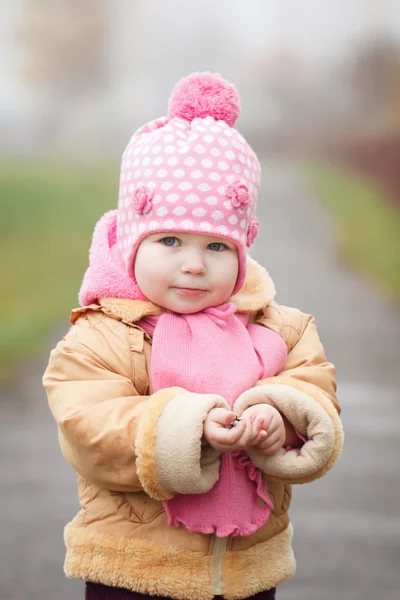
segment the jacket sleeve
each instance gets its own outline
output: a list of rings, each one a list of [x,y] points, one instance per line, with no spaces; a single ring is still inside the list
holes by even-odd
[[[247,407],[261,403],[268,403],[278,409],[307,440],[301,448],[287,451],[283,448],[271,457],[251,448],[248,453],[254,464],[266,473],[271,480],[287,483],[305,483],[321,477],[334,465],[341,452],[343,444],[343,431],[339,415],[340,409],[336,395],[335,367],[327,360],[312,316],[303,314],[295,309],[285,309],[282,314],[284,319],[282,331],[288,346],[288,355],[280,375],[259,381],[256,387],[243,393],[236,402],[234,409],[239,416]]]
[[[203,493],[209,490],[219,478],[220,455],[208,445],[202,446],[203,424],[209,410],[217,406],[227,406],[224,398],[211,394],[192,394],[180,388],[163,389],[151,395],[146,395],[148,388],[142,331],[97,312],[89,313],[79,318],[66,336],[51,353],[49,363],[43,378],[51,411],[58,425],[59,441],[62,453],[75,470],[85,478],[102,488],[126,492],[144,490],[155,499],[162,500],[170,498],[177,493]]]

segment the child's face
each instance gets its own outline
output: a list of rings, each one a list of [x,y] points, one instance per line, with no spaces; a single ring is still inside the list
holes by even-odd
[[[228,240],[210,235],[171,232],[153,234],[146,237],[139,246],[134,266],[136,280],[141,290],[149,300],[169,310],[183,314],[195,313],[211,306],[217,306],[224,303],[230,296],[235,286],[238,275],[238,257],[236,245]]]

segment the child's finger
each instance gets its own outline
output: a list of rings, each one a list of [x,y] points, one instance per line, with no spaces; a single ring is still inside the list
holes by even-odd
[[[268,427],[268,431],[271,435],[277,431],[279,430],[279,423],[273,420],[269,423]]]
[[[264,418],[265,417],[259,416],[256,421],[257,432],[264,431],[262,430],[266,431],[268,428],[268,426]]]
[[[267,437],[268,433],[266,432],[268,431],[262,430],[256,434],[256,436],[250,445],[252,446],[256,446],[263,442]]]
[[[277,453],[282,447],[282,443],[279,441],[276,442],[267,448],[269,449],[267,449],[262,451],[264,455],[272,455]]]
[[[243,448],[249,445],[252,440],[254,436],[253,425],[248,421],[244,421],[245,425],[244,429],[241,436],[238,439],[236,443],[237,443]]]
[[[279,431],[277,431],[270,434],[268,434],[268,437],[258,444],[258,448],[263,451],[268,451],[273,446],[279,442],[281,437]]]
[[[249,440],[249,445],[255,445],[259,443],[265,439],[267,435],[264,418],[260,416],[257,416],[254,421],[252,425],[252,437],[250,441]]]
[[[249,416],[245,416],[242,420],[246,421],[247,424],[250,425],[252,430],[254,434],[254,436],[258,433],[259,429],[259,426],[257,425],[259,418],[256,414],[250,414]]]
[[[235,444],[239,440],[243,433],[246,427],[245,421],[239,421],[239,423],[234,427],[230,429],[223,428],[219,428],[216,434],[216,441],[220,444],[229,446]]]
[[[241,438],[243,434],[246,430],[248,426],[248,425],[245,420],[240,420],[230,431],[231,435],[230,442],[231,444],[235,444]]]
[[[235,414],[233,411],[229,411],[223,408],[214,408],[210,417],[211,420],[223,426],[230,425],[235,418]]]

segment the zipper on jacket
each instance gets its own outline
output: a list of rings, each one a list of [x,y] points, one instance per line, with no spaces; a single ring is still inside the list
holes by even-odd
[[[214,580],[214,595],[222,595],[222,559],[227,547],[229,536],[221,538],[215,536],[215,539],[212,553],[212,557]]]

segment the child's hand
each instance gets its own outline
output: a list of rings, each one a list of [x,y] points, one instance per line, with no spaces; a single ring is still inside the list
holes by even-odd
[[[250,407],[243,412],[241,419],[251,424],[252,430],[251,440],[248,445],[252,446],[266,455],[273,455],[285,444],[286,436],[286,431],[284,421],[282,415],[272,406],[265,404],[259,404]]]
[[[253,441],[254,435],[252,424],[248,421],[244,420],[240,420],[237,425],[229,429],[228,426],[232,424],[236,417],[235,413],[224,408],[214,408],[208,414],[204,423],[203,432],[205,440],[215,449],[220,452],[234,452],[243,449]]]

